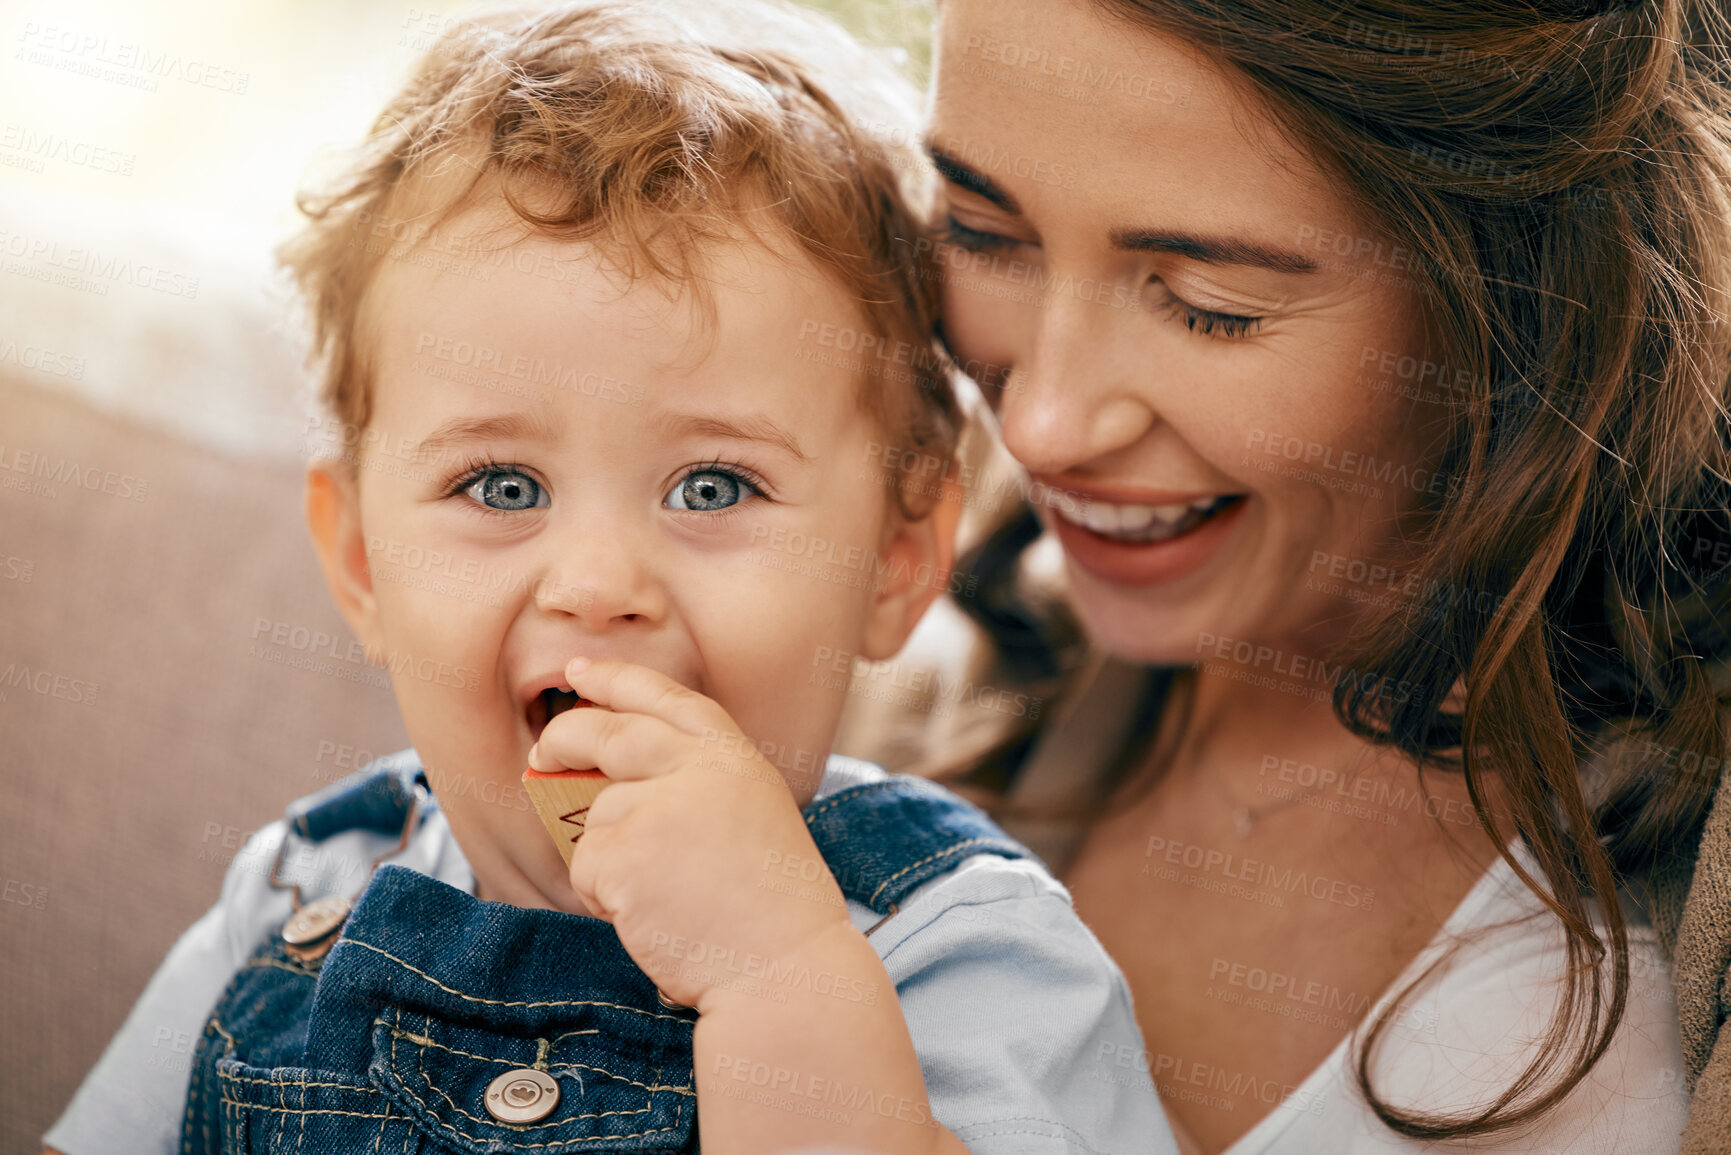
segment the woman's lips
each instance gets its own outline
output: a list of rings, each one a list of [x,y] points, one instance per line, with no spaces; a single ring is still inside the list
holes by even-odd
[[[1223,494],[1160,505],[1106,502],[1054,490],[1052,523],[1065,551],[1079,568],[1100,580],[1118,585],[1145,586],[1170,582],[1196,571],[1213,557],[1238,521],[1247,502],[1244,495]]]
[[[1189,531],[1236,499],[1238,495],[1217,495],[1160,504],[1109,501],[1058,490],[1052,493],[1051,502],[1058,517],[1101,536],[1130,544],[1145,544],[1172,539]]]

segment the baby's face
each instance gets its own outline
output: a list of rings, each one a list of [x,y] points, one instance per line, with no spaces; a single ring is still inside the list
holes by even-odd
[[[588,247],[535,238],[519,241],[479,279],[416,263],[385,261],[364,327],[376,364],[373,417],[356,480],[328,487],[353,515],[346,546],[319,541],[341,604],[363,641],[387,657],[404,722],[487,898],[577,910],[559,855],[518,784],[530,747],[560,700],[565,665],[578,655],[644,664],[718,701],[783,771],[801,805],[815,789],[846,693],[831,667],[837,654],[893,654],[922,606],[873,592],[871,560],[914,547],[870,452],[884,436],[859,406],[860,375],[853,368],[801,357],[802,335],[861,325],[851,301],[808,262],[744,244],[706,253],[712,313],[650,281],[629,284],[605,270]],[[847,569],[823,559],[862,559]]]

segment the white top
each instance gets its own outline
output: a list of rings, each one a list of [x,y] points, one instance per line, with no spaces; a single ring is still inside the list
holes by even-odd
[[[1074,913],[1066,890],[1038,862],[978,854],[915,890],[870,938],[893,982],[923,1070],[934,1115],[972,1151],[992,1155],[1177,1155],[1146,1068],[1121,1070],[1116,1057],[1141,1054],[1140,1037],[1123,975]],[[226,986],[269,931],[290,914],[290,895],[265,882],[285,829],[279,820],[249,839],[226,871],[221,898],[173,947],[111,1043],[43,1142],[70,1155],[109,1155],[113,1152],[171,1154],[177,1150],[192,1060],[209,1013]],[[373,858],[396,845],[397,837],[350,829],[317,843],[292,840],[282,876],[302,884],[304,899],[358,892]],[[388,860],[472,893],[475,879],[441,812],[434,809],[399,855]],[[884,777],[881,768],[832,756],[817,796]],[[862,931],[880,920],[875,911],[849,900],[849,916]]]
[[[1568,963],[1561,924],[1499,857],[1460,902],[1434,938],[1368,1011],[1366,1026],[1450,947],[1458,947],[1446,963],[1410,996],[1380,1041],[1370,1083],[1383,1102],[1432,1114],[1460,1115],[1481,1110],[1505,1091],[1537,1052],[1561,993]],[[1220,1155],[1434,1155],[1466,1151],[1521,1155],[1676,1155],[1687,1113],[1683,1058],[1670,972],[1652,929],[1626,901],[1632,982],[1625,1015],[1607,1052],[1568,1098],[1528,1132],[1446,1144],[1407,1139],[1384,1125],[1357,1091],[1355,1033],[1346,1037],[1287,1098]],[[1036,814],[1083,795],[1123,748],[1150,675],[1148,669],[1095,655],[1066,702],[1061,703],[1011,790],[1018,809]],[[1065,861],[1079,841],[1082,829],[1072,822],[1004,822],[1010,833],[1053,861]],[[1161,1081],[1172,1089],[1208,1094],[1210,1079],[1230,1088],[1233,1073],[1203,1067],[1186,1071],[1183,1084],[1162,1070]],[[1524,845],[1516,842],[1511,853],[1535,879],[1544,877]],[[1297,1015],[1317,1009],[1313,1004],[1290,1001]],[[1288,1001],[1276,992],[1269,1001],[1278,1008]],[[1269,1033],[1282,1030],[1280,1019],[1270,1018]]]
[[[1463,943],[1443,972],[1418,989],[1385,1035],[1371,1085],[1385,1102],[1449,1114],[1485,1105],[1508,1087],[1534,1053],[1530,1046],[1544,1036],[1565,969],[1564,936],[1558,922],[1500,858],[1462,900],[1434,940],[1372,1009],[1374,1016],[1451,943]],[[1649,924],[1630,922],[1631,984],[1627,1013],[1609,1050],[1566,1101],[1527,1134],[1441,1144],[1403,1138],[1379,1121],[1357,1091],[1350,1037],[1342,1042],[1293,1094],[1222,1155],[1415,1155],[1419,1152],[1489,1151],[1516,1155],[1675,1155],[1689,1106],[1683,1082],[1684,1065],[1668,967]],[[1514,854],[1538,878],[1537,864],[1519,843]]]

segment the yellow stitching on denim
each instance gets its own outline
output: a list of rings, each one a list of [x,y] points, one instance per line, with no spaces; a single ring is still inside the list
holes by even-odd
[[[297,1152],[304,1150],[305,1124],[305,1114],[301,1115],[296,1148]],[[304,1067],[300,1081],[300,1104],[305,1107],[307,1084]]]
[[[565,1147],[583,1143],[636,1138],[678,1130],[683,1104],[675,1102],[675,1123],[665,1127],[628,1134],[614,1133],[541,1143],[520,1143],[513,1146],[526,1149]],[[404,1084],[402,1088],[430,1116],[438,1127],[471,1142],[486,1142],[486,1137],[472,1135],[438,1119],[429,1106],[413,1089]],[[457,1108],[467,1117],[493,1127],[502,1127],[509,1130],[528,1130],[527,1126],[515,1127],[468,1115]],[[635,1114],[643,1112],[608,1112],[603,1114]],[[599,1116],[579,1116],[585,1118]]]
[[[374,1019],[375,1025],[384,1025],[395,1036],[400,1036],[424,1047],[432,1047],[465,1057],[477,1060],[500,1064],[514,1069],[522,1065],[516,1062],[475,1054],[438,1043],[429,1037],[402,1030],[383,1019]]]
[[[607,1134],[553,1142],[514,1145],[523,1148],[548,1148],[572,1146],[576,1144],[643,1137],[679,1129],[683,1106],[676,1103],[674,1124],[667,1127],[630,1134]],[[337,1115],[362,1118],[389,1119],[387,1099],[387,1115],[382,1115],[334,1109],[306,1109],[298,1113],[304,1114]],[[234,1109],[270,1113],[275,1113],[282,1109],[267,1106],[241,1103],[230,1104]],[[473,1142],[485,1142],[484,1138],[470,1135],[442,1122],[438,1126]],[[405,1126],[405,1135],[412,1136],[415,1128]],[[417,1098],[418,1102],[425,1108],[425,1102]]]
[[[307,1115],[336,1115],[363,1118],[388,1118],[377,1114],[338,1109],[306,1108],[295,1110],[264,1105],[229,1101],[226,1105],[237,1111],[242,1110],[267,1113],[289,1113]]]
[[[874,891],[867,905],[871,904],[885,888],[904,875],[932,861],[969,846],[985,843],[989,843],[1007,847],[1011,845],[1004,840],[984,837],[964,841],[919,861],[891,876]],[[807,817],[806,822],[808,826],[823,813],[851,797],[859,796],[873,790],[886,788],[895,784],[898,779],[851,788],[826,803]]]
[[[448,1093],[436,1086],[432,1086],[451,1106],[452,1110],[472,1122],[494,1127],[502,1127],[509,1130],[524,1131],[535,1129],[535,1125],[517,1125],[505,1124],[490,1118],[485,1118],[471,1114],[452,1101]],[[654,1103],[635,1110],[623,1110],[573,1116],[551,1126],[562,1126],[582,1120],[606,1117],[650,1113],[654,1111]],[[627,1138],[616,1133],[577,1140],[561,1140],[560,1143],[586,1141],[592,1141],[599,1138]],[[413,1089],[405,1088],[413,1097]],[[425,1108],[425,1102],[416,1097]],[[540,1124],[544,1127],[550,1124]]]
[[[484,1119],[466,1111],[429,1077],[425,1069],[423,1049],[417,1056],[417,1070],[423,1082],[442,1097],[450,1106],[451,1110],[471,1121],[489,1126],[501,1126],[508,1130],[527,1131],[534,1125],[512,1125],[493,1119]],[[613,1115],[640,1114],[652,1111],[655,1106],[651,1103],[642,1109],[633,1111],[616,1111],[574,1116],[552,1126],[560,1126],[583,1119],[598,1118]],[[406,1083],[402,1088],[427,1110],[427,1104]],[[396,1053],[396,1040],[393,1036],[391,1058],[393,1071],[399,1069]]]
[[[195,1108],[202,1100],[204,1081],[198,1078],[198,1070],[194,1070],[183,1122],[183,1132],[181,1144],[181,1155],[191,1155],[189,1122],[195,1117]],[[208,1121],[204,1121],[201,1128],[205,1142],[205,1150],[209,1149]],[[214,1015],[201,1034],[201,1046],[203,1041],[203,1037],[216,1022]],[[196,1112],[197,1117],[203,1117],[203,1112]]]
[[[461,1056],[515,1068],[521,1066],[518,1062],[479,1055],[439,1043],[427,1035],[418,1035],[395,1026],[390,1022],[380,1018],[372,1021],[377,1025],[384,1025],[396,1037],[402,1037],[420,1046],[435,1048]],[[668,1091],[689,1095],[694,1094],[689,1085],[646,1084],[595,1066],[573,1062],[560,1064],[560,1069],[579,1069],[601,1073],[610,1078],[651,1092]],[[547,1039],[538,1039],[538,1054],[532,1068],[545,1072],[551,1070],[545,1059],[548,1051]],[[590,1031],[566,1033],[570,1035],[598,1033]],[[432,1079],[427,1082],[432,1086]]]
[[[225,1052],[220,1058],[229,1058],[235,1053],[236,1042],[233,1036],[225,1030],[217,1017],[213,1016],[207,1024],[207,1028],[216,1030],[225,1040],[226,1047]],[[201,1131],[203,1135],[206,1150],[211,1150],[208,1113],[201,1110]],[[216,1069],[216,1063],[212,1062],[211,1069],[221,1079],[221,1074]],[[199,1094],[201,1102],[204,1094],[203,1082],[201,1081]],[[226,1102],[226,1097],[219,1094],[219,1105]]]
[[[978,837],[955,844],[945,850],[938,852],[908,866],[892,875],[876,888],[867,903],[868,906],[875,902],[880,893],[902,876],[931,862],[972,846],[983,844],[1005,846],[1009,845],[1003,840],[985,837]]]
[[[565,1038],[582,1035],[591,1035],[600,1033],[599,1029],[573,1030],[556,1037],[552,1040],[552,1044],[556,1045]]]
[[[621,1010],[660,1020],[674,1021],[690,1026],[693,1021],[677,1016],[660,1014],[625,1005],[595,1000],[521,1001],[499,1000],[469,995],[443,983],[391,953],[364,941],[352,938],[342,938],[333,946],[333,951],[347,945],[363,947],[380,954],[444,991],[467,1001],[497,1006],[530,1008],[576,1006],[594,1006]]]
[[[327,1087],[371,1094],[382,1094],[378,1089],[370,1086],[333,1082],[304,1082],[299,1084],[308,1087]],[[218,1072],[218,1078],[222,1081],[269,1085],[283,1085],[285,1081],[281,1080],[244,1076],[231,1073]]]
[[[396,1036],[393,1034],[391,1045],[391,1067],[393,1072],[397,1069],[396,1054]],[[409,1150],[409,1140],[408,1135],[405,1135],[404,1142],[404,1151],[406,1155]],[[416,1128],[411,1127],[406,1130],[412,1131]]]
[[[515,1068],[521,1065],[517,1062],[475,1054],[442,1044],[430,1037],[432,1019],[428,1016],[424,1016],[426,1034],[420,1035],[401,1029],[383,1018],[373,1020],[374,1025],[384,1025],[395,1036],[399,1036],[424,1047],[431,1047],[461,1056]],[[561,1063],[561,1069],[578,1068],[603,1074],[610,1078],[651,1092],[670,1091],[688,1095],[694,1094],[689,1085],[646,1084],[599,1067],[575,1062]],[[538,1052],[532,1068],[545,1072],[550,1070],[545,1058],[549,1052],[548,1040],[537,1038]],[[560,1040],[572,1035],[600,1033],[596,1031],[575,1031],[559,1036]]]
[[[605,1069],[580,1063],[570,1062],[561,1064],[562,1068],[580,1068],[584,1070],[596,1071],[613,1079],[618,1080],[651,1092],[662,1091],[670,1091],[692,1096],[693,1092],[689,1085],[645,1084],[627,1077],[618,1075]]]
[[[666,1127],[627,1134],[612,1133],[539,1143],[515,1145],[524,1148],[552,1148],[605,1140],[636,1138],[675,1130],[679,1127],[683,1105],[676,1100],[674,1123]],[[452,1109],[469,1120],[489,1127],[521,1132],[530,1130],[535,1125],[512,1125],[472,1115],[456,1104],[450,1096],[425,1076],[424,1052],[419,1056],[421,1077],[450,1104]],[[485,1136],[471,1135],[440,1119],[425,1100],[411,1087],[399,1080],[397,1085],[421,1107],[438,1127],[472,1142],[485,1142]],[[652,1102],[644,1108],[636,1111],[612,1111],[571,1117],[556,1126],[579,1120],[622,1115],[633,1115],[652,1111],[655,1106]],[[397,1070],[396,1039],[393,1035],[392,1048],[392,1067]]]
[[[276,1135],[271,1144],[271,1150],[280,1150],[280,1140],[288,1111],[286,1100],[286,1096],[281,1089],[281,1085],[279,1082],[278,1089],[279,1102],[283,1108],[283,1112],[275,1122]],[[305,1105],[304,1100],[300,1103],[300,1107],[304,1109]]]
[[[886,789],[897,784],[901,779],[893,779],[888,781],[866,784],[843,791],[805,818],[808,826],[819,816],[847,799],[863,795],[871,791]]]

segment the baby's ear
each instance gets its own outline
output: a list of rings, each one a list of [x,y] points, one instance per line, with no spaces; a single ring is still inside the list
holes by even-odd
[[[963,490],[948,478],[929,512],[917,521],[892,507],[880,547],[877,578],[882,584],[865,627],[860,653],[870,661],[886,660],[900,650],[932,601],[952,585],[956,532],[963,504]]]
[[[305,509],[308,527],[334,601],[356,637],[372,652],[381,648],[381,637],[360,514],[358,484],[353,472],[342,467],[314,465],[308,467],[306,478]]]

